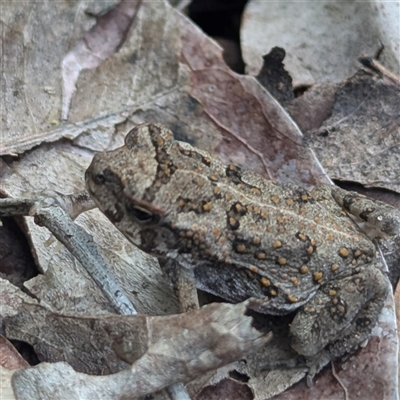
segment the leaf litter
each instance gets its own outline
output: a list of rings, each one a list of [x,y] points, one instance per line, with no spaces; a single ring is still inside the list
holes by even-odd
[[[313,155],[304,143],[300,132],[288,115],[269,93],[265,90],[251,77],[237,75],[228,69],[222,61],[221,49],[183,16],[162,3],[156,6],[145,2],[138,11],[130,35],[114,56],[101,57],[102,63],[94,70],[81,71],[77,84],[77,91],[73,97],[67,123],[55,118],[59,127],[51,129],[52,124],[37,124],[46,115],[55,116],[54,112],[37,109],[34,113],[27,102],[28,115],[35,115],[35,124],[30,120],[25,121],[25,128],[34,125],[33,138],[25,135],[24,129],[15,130],[10,142],[4,141],[2,147],[4,153],[22,153],[44,141],[56,141],[63,137],[74,140],[76,148],[54,143],[55,158],[42,163],[28,160],[43,157],[39,149],[29,152],[10,164],[2,189],[3,194],[17,196],[24,190],[37,190],[44,186],[57,187],[60,183],[41,175],[37,182],[31,181],[28,171],[32,162],[48,173],[56,159],[62,158],[69,162],[77,154],[84,159],[83,166],[89,161],[92,149],[97,150],[113,148],[120,144],[123,136],[131,126],[144,121],[157,120],[171,128],[177,135],[177,139],[184,140],[218,154],[225,162],[233,162],[255,170],[270,178],[280,181],[292,181],[307,186],[328,179]],[[78,185],[79,176],[83,176],[84,167],[77,167],[70,185],[61,189],[73,191]],[[59,66],[67,50],[67,45],[60,48],[52,61]],[[44,297],[47,291],[54,291],[54,280],[50,280],[37,294]],[[47,76],[54,80],[47,87],[62,87],[61,74]],[[25,51],[24,44],[19,46],[19,56],[29,57],[31,53]],[[78,4],[74,26],[82,18]],[[100,142],[90,143],[90,136],[105,138]],[[43,233],[36,241],[36,248],[41,247],[43,240]],[[12,106],[9,121],[18,120],[18,114],[13,115]],[[50,95],[61,99],[61,94],[58,89]],[[56,103],[57,114],[60,119],[61,103]],[[38,4],[32,12],[43,12]],[[54,303],[54,298],[51,302],[63,310],[64,304]],[[42,258],[53,259],[51,251]],[[70,290],[62,296],[73,294],[73,283]],[[321,129],[317,120],[312,129]],[[63,175],[71,167],[61,167]],[[34,32],[34,27],[29,20],[27,26]],[[91,309],[87,303],[81,310]],[[11,126],[7,126],[6,132],[12,132]],[[28,86],[30,90],[35,91],[34,85]],[[31,224],[31,232],[37,229]],[[76,304],[71,309],[76,313]],[[22,101],[27,93],[22,93]]]

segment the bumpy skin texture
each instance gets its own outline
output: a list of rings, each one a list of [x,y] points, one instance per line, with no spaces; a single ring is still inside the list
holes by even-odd
[[[171,132],[160,124],[145,124],[136,127],[126,137],[126,145],[114,151],[96,155],[86,174],[86,186],[98,206],[118,229],[133,243],[143,250],[159,258],[174,259],[185,268],[194,268],[198,287],[233,302],[238,302],[251,297],[256,298],[255,309],[264,313],[280,315],[299,310],[291,326],[292,347],[305,357],[315,357],[313,367],[317,372],[319,363],[353,350],[368,336],[377,319],[390,287],[375,253],[375,247],[336,202],[350,193],[327,185],[317,187],[311,193],[295,185],[278,185],[253,172],[231,165],[226,165],[206,152],[174,140]],[[371,214],[376,220],[380,207],[390,215],[390,226],[399,226],[400,212],[387,205],[367,199],[369,210],[374,205],[374,212],[363,212],[361,196],[351,193],[341,205],[349,210],[355,207],[357,216],[367,220]]]

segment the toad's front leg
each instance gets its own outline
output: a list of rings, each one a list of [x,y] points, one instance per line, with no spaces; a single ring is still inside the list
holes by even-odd
[[[381,272],[379,262],[355,269],[352,275],[332,281],[321,287],[315,296],[299,310],[291,325],[290,331],[292,336],[291,345],[298,353],[305,356],[309,361],[308,383],[312,382],[312,378],[327,362],[338,358],[357,349],[369,336],[373,327],[377,321],[385,300],[390,290],[390,283],[386,276]]]
[[[387,237],[400,234],[400,210],[390,205],[380,201],[366,197],[356,192],[347,191],[335,186],[330,186],[331,194],[335,201],[358,220],[365,223],[369,228],[373,228],[377,232],[377,236]]]

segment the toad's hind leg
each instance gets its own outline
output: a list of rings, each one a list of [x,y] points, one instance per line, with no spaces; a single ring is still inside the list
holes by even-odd
[[[313,377],[328,361],[338,358],[357,349],[369,336],[377,320],[390,289],[389,279],[380,270],[378,264],[361,269],[353,275],[340,279],[332,281],[322,287],[312,299],[300,309],[293,321],[290,330],[292,338],[290,343],[294,349],[309,360],[309,379]]]

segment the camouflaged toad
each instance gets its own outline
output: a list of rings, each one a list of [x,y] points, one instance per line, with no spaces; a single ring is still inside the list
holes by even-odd
[[[125,138],[125,146],[113,151],[96,155],[86,173],[86,185],[97,205],[117,228],[133,243],[143,250],[159,258],[172,258],[185,268],[195,268],[197,287],[233,302],[237,302],[253,297],[256,311],[278,315],[298,311],[291,326],[292,346],[298,353],[311,359],[311,374],[317,372],[326,361],[352,351],[367,338],[376,322],[390,288],[388,280],[382,272],[374,244],[345,213],[342,208],[375,227],[385,235],[398,234],[400,229],[400,212],[390,206],[332,186],[322,185],[310,192],[294,185],[280,185],[267,180],[254,172],[245,170],[233,165],[226,165],[206,152],[174,140],[172,132],[159,124],[143,124],[133,129]]]

